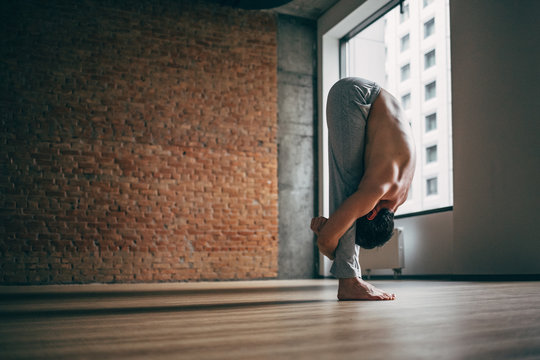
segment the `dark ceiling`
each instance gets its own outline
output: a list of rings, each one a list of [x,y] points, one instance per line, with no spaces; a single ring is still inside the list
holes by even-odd
[[[278,7],[287,3],[291,2],[291,0],[260,0],[256,1],[244,0],[219,0],[218,2],[224,5],[233,7],[237,8],[248,9],[269,9]]]
[[[283,14],[316,20],[318,18],[328,9],[339,0],[215,0],[222,5],[245,9],[260,9],[271,10]]]
[[[280,13],[299,17],[308,18],[314,20],[318,19],[322,14],[340,0],[293,0],[272,10]]]

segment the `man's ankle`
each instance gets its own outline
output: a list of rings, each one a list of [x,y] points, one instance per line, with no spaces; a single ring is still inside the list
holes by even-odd
[[[353,277],[351,278],[339,278],[339,284],[347,285],[348,284],[358,283],[361,282],[361,278],[357,277]]]

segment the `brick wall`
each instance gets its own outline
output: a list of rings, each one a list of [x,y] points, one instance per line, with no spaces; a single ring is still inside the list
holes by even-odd
[[[275,17],[267,13],[243,11],[200,1],[26,1],[0,5],[0,85],[1,127],[0,144],[1,178],[0,271],[2,283],[120,282],[269,278],[277,275],[278,234],[277,193],[277,60]]]

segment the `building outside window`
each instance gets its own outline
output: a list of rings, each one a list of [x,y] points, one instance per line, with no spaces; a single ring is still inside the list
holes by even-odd
[[[342,76],[357,76],[372,80],[398,98],[411,126],[416,144],[417,158],[415,174],[407,200],[398,210],[396,215],[400,215],[449,206],[453,204],[452,174],[451,83],[449,16],[449,0],[434,0],[425,4],[430,8],[424,8],[424,0],[405,0],[403,6],[408,13],[401,16],[398,5],[369,26],[358,30],[342,43],[345,48],[343,62],[345,66]],[[414,73],[413,69],[429,69],[429,72]],[[424,32],[431,34],[424,40]],[[372,55],[366,60],[366,52]]]
[[[401,73],[401,81],[404,81],[409,79],[410,77],[410,64],[405,64],[407,65],[402,66],[400,71]]]
[[[433,163],[437,161],[437,145],[433,145],[426,148],[426,163]]]
[[[400,23],[401,23],[409,19],[409,5],[410,4],[406,3],[404,4],[403,5],[403,13],[400,14]]]
[[[424,38],[426,38],[434,34],[435,30],[435,19],[433,18],[429,20],[424,24]]]
[[[410,45],[409,44],[410,40],[410,36],[411,35],[407,34],[401,38],[400,45],[400,51],[402,52],[408,50]]]
[[[427,115],[425,118],[425,131],[426,133],[431,131],[436,130],[437,126],[437,114],[435,113],[434,113]]]
[[[425,54],[424,57],[424,69],[428,69],[436,65],[435,49],[433,49]]]
[[[404,95],[401,98],[401,106],[402,106],[404,110],[406,110],[410,109],[411,103],[411,94],[409,93]]]
[[[438,193],[438,179],[437,177],[433,177],[426,180],[426,195],[428,196],[437,195]]]
[[[426,85],[425,86],[425,100],[427,101],[435,98],[436,96],[436,81],[432,81],[434,82],[429,83]]]

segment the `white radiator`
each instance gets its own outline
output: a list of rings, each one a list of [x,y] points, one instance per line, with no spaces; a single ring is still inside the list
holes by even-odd
[[[404,266],[403,232],[402,228],[395,228],[392,237],[384,246],[375,248],[370,250],[360,248],[359,261],[362,271],[369,277],[371,270],[384,269],[392,269],[394,272],[394,278],[401,274],[401,270]]]

